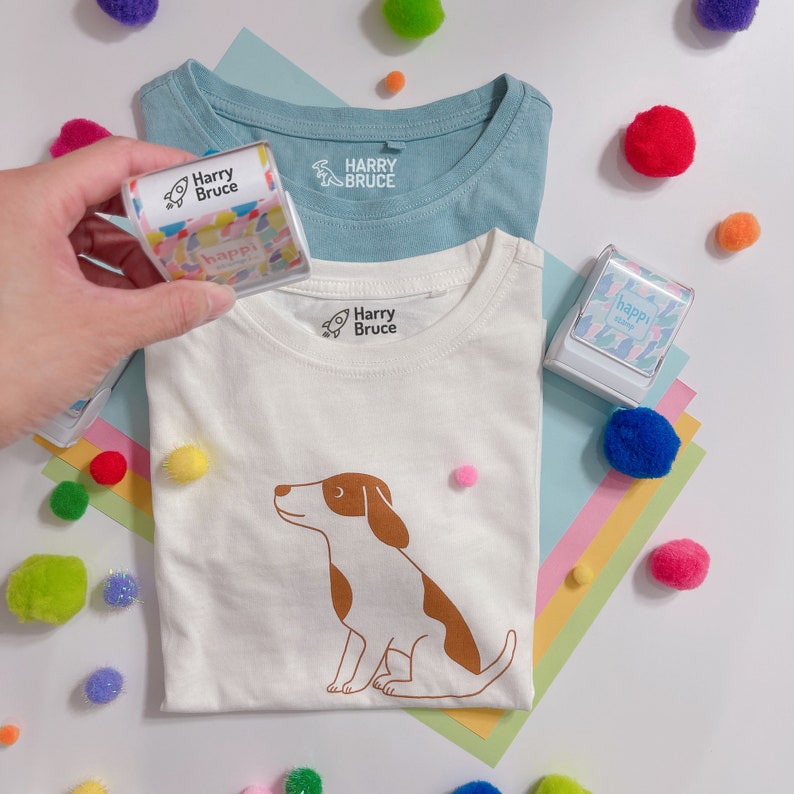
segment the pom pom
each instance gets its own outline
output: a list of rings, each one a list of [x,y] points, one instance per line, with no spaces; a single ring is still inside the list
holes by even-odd
[[[385,0],[382,6],[382,12],[391,29],[399,36],[409,39],[418,39],[426,37],[438,30],[446,17],[440,0]]]
[[[258,786],[248,786],[241,794],[271,794],[271,790],[264,787]]]
[[[295,768],[288,773],[285,782],[285,794],[322,794],[322,782],[320,777],[317,772],[309,768]]]
[[[20,622],[39,621],[56,625],[64,624],[82,609],[86,602],[87,574],[84,563],[78,557],[39,554],[30,556],[9,576],[6,595],[8,607]]]
[[[83,782],[71,789],[70,794],[108,794],[108,791],[105,785],[98,780],[92,779]]]
[[[122,690],[124,681],[122,674],[117,670],[111,667],[103,667],[91,674],[84,684],[84,694],[87,701],[98,706],[110,703],[118,697]]]
[[[126,458],[120,452],[111,450],[100,453],[94,457],[89,465],[89,472],[94,480],[99,484],[104,485],[113,485],[119,483],[124,477],[128,469]]]
[[[139,588],[135,579],[128,573],[121,571],[111,571],[104,581],[103,588],[103,599],[106,605],[112,608],[126,608],[137,602]]]
[[[154,17],[158,9],[158,0],[97,0],[98,6],[106,13],[118,22],[127,26],[137,26],[149,23]]]
[[[758,0],[697,0],[695,7],[695,13],[700,23],[705,27],[712,30],[726,32],[738,32],[747,29],[753,20],[758,4]]]
[[[164,464],[164,468],[167,475],[176,482],[184,484],[197,480],[205,474],[208,468],[208,460],[206,454],[196,445],[189,444],[180,447],[170,453]]]
[[[100,125],[88,119],[80,118],[68,121],[61,127],[59,135],[50,147],[50,154],[55,158],[89,145],[105,137],[111,136],[112,133]]]
[[[634,409],[618,409],[611,416],[606,427],[603,447],[607,460],[614,469],[629,476],[640,479],[650,479],[663,477],[669,473],[681,444],[680,439],[672,426],[664,416],[649,408],[639,407]]]
[[[20,735],[20,730],[18,726],[11,724],[6,724],[0,727],[0,744],[6,746],[10,746],[16,743]]]
[[[89,497],[86,489],[80,482],[64,481],[57,485],[50,495],[49,504],[54,515],[64,520],[74,521],[83,516],[86,511],[89,501]]]
[[[716,234],[716,241],[725,251],[734,252],[742,250],[754,244],[760,238],[761,228],[755,216],[748,212],[737,212],[728,216],[719,224]]]
[[[472,781],[454,790],[453,794],[500,794],[499,790],[491,784],[485,781]]]
[[[578,782],[571,778],[563,775],[554,774],[544,777],[534,794],[590,794],[590,792],[584,789]]]
[[[472,487],[478,482],[478,472],[475,466],[471,465],[464,465],[457,468],[454,473],[455,480],[460,487]]]
[[[657,548],[652,553],[650,559],[650,571],[652,576],[662,584],[677,590],[688,590],[697,588],[702,584],[708,573],[710,562],[710,556],[704,547],[690,539],[681,539],[668,542]]]
[[[582,564],[578,564],[572,569],[571,574],[572,578],[575,583],[580,586],[585,586],[591,584],[594,580],[594,572],[589,566]]]
[[[387,91],[393,94],[400,92],[404,88],[406,81],[404,73],[398,70],[396,70],[388,73],[384,79],[384,85]]]
[[[692,126],[688,118],[682,111],[669,106],[657,105],[649,110],[639,113],[627,128],[624,143],[625,156],[630,165],[641,174],[651,177],[667,177],[679,175],[688,169],[693,162],[696,142]]]

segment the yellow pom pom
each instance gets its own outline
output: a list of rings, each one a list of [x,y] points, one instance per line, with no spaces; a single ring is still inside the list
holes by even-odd
[[[75,787],[71,790],[71,794],[109,794],[107,789],[100,781],[93,779],[84,782]]]
[[[582,564],[577,564],[571,572],[572,578],[577,585],[583,586],[591,584],[594,579],[594,572],[589,566]]]
[[[206,455],[197,445],[189,444],[178,448],[169,454],[163,465],[166,475],[180,484],[188,483],[197,480],[207,472],[208,466],[208,460]]]

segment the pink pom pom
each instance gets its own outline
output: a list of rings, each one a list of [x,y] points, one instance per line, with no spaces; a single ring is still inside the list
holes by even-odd
[[[61,128],[60,133],[51,146],[50,151],[51,155],[56,158],[80,148],[87,146],[105,137],[111,136],[112,133],[100,125],[87,119],[80,118],[67,121]]]
[[[454,474],[456,482],[462,487],[471,487],[475,485],[478,479],[478,472],[475,466],[471,465],[463,465],[455,470]]]
[[[655,579],[666,586],[679,590],[688,590],[697,588],[706,578],[710,563],[710,556],[704,547],[690,539],[672,540],[655,549],[652,553],[650,559],[650,572]]]

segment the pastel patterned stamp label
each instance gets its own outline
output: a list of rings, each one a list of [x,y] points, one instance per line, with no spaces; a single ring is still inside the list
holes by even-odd
[[[651,300],[647,300],[629,289],[623,289],[615,298],[607,315],[606,322],[612,328],[621,331],[636,341],[641,341],[647,336],[658,313],[658,306]]]
[[[602,269],[573,329],[573,337],[650,377],[656,372],[683,320],[693,298],[692,290],[622,256],[613,249]]]

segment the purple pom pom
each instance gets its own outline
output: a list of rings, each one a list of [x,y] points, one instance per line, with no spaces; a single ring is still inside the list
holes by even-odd
[[[84,693],[87,700],[92,704],[103,705],[111,702],[116,699],[122,690],[124,680],[122,674],[116,669],[109,667],[97,669],[87,680],[84,686]]]
[[[711,30],[729,32],[735,32],[746,30],[753,20],[759,0],[697,0],[695,10],[696,15],[703,26]]]
[[[150,22],[154,17],[158,9],[158,0],[97,0],[99,7],[106,13],[121,24],[129,26],[138,26]]]
[[[121,571],[116,571],[109,574],[104,581],[103,592],[103,600],[110,608],[127,608],[137,601],[139,590],[136,580],[128,573]]]

